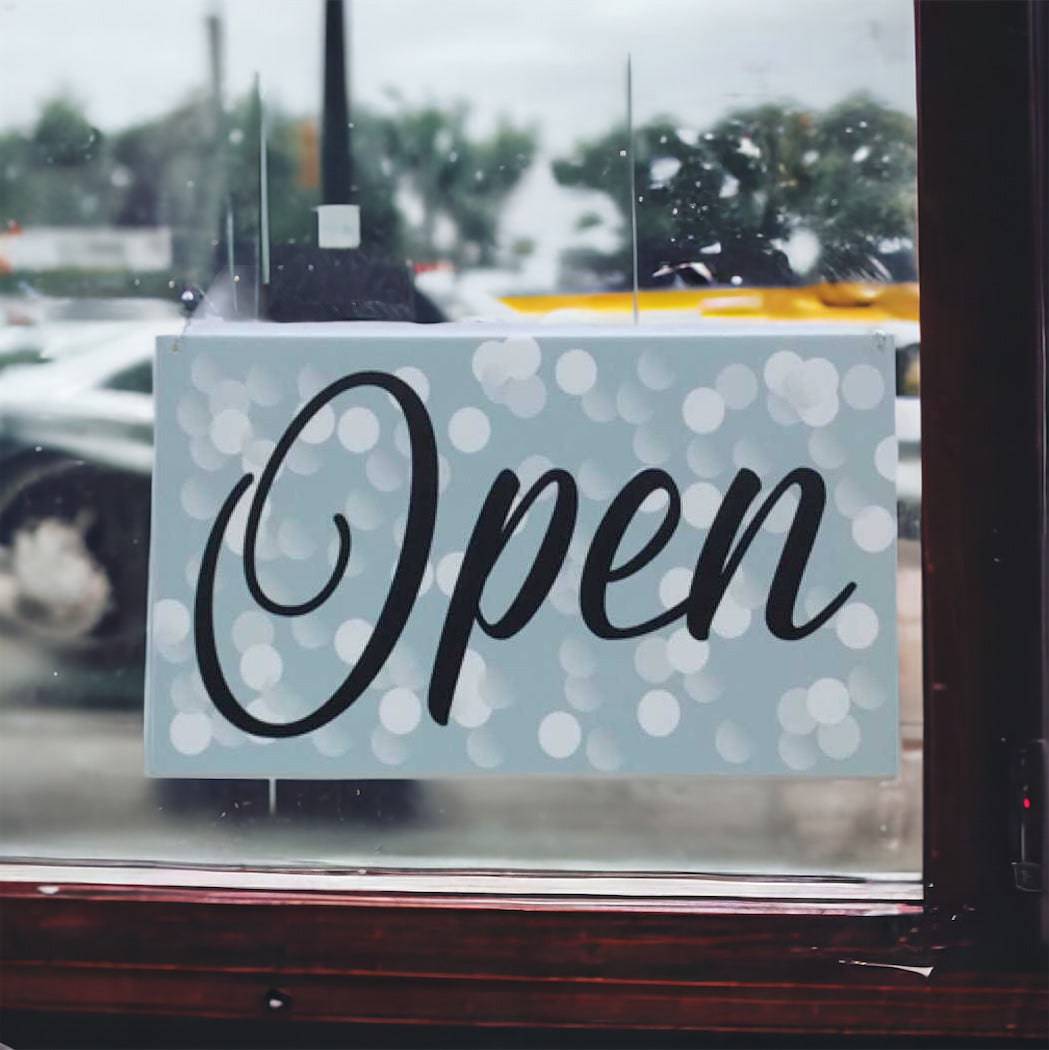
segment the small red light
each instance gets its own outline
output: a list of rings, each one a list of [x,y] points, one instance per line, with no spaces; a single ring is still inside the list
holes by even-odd
[[[1028,811],[1031,807],[1031,799],[1026,796],[1023,800],[1023,808]]]

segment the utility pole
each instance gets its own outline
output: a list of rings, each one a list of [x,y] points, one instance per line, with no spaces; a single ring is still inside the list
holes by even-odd
[[[362,248],[362,217],[354,185],[347,73],[345,7],[343,0],[325,0],[323,92],[321,139],[321,203],[317,208],[317,245],[295,244],[273,245],[274,264],[264,314],[274,321],[411,320],[443,320],[443,315],[415,289],[411,274],[404,262]]]
[[[190,268],[193,282],[201,286],[206,285],[216,263],[211,242],[212,231],[220,229],[223,221],[223,203],[228,175],[225,103],[224,96],[224,30],[221,13],[213,11],[205,17],[208,81],[207,102],[202,106],[200,132],[208,144],[207,154],[204,162],[204,174],[197,196],[200,218],[200,232],[194,239],[193,255]]]
[[[346,65],[346,32],[343,0],[326,0],[325,7],[323,90],[323,110],[321,140],[322,203],[327,205],[354,203],[348,87]]]

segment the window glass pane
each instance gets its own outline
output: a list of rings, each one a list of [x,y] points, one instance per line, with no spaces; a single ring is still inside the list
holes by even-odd
[[[920,868],[922,740],[919,414],[912,4],[907,0],[850,3],[706,0],[480,2],[355,1],[349,35],[351,175],[362,214],[362,247],[372,261],[359,297],[374,317],[632,323],[635,223],[639,322],[648,327],[739,320],[784,330],[799,319],[886,328],[897,340],[901,765],[897,780],[785,781],[736,777],[378,783],[147,780],[142,774],[143,640],[148,539],[153,339],[203,317],[303,316],[316,311],[315,282],[295,269],[296,250],[317,243],[315,207],[324,200],[321,3],[67,3],[15,0],[0,10],[0,605],[0,850],[6,856],[274,865],[566,868],[745,873],[913,874]],[[265,264],[258,161],[263,120],[268,148],[270,303],[259,290]],[[627,129],[626,56],[632,60],[632,140]]]

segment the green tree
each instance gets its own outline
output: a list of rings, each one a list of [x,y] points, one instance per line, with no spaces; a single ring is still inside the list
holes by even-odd
[[[214,130],[212,117],[204,100],[190,100],[172,112],[116,135],[113,153],[125,174],[126,188],[114,221],[127,225],[170,225],[175,232],[176,261],[188,278],[204,284],[214,269],[225,265],[226,209],[231,209],[238,262],[248,263],[254,260],[254,244],[259,233],[259,111],[251,93],[231,104],[220,128]],[[314,242],[316,223],[312,209],[321,201],[315,170],[316,128],[271,103],[267,107],[267,165],[270,237],[274,244]],[[382,171],[378,147],[384,139],[375,121],[364,115],[355,131],[355,191],[363,209],[362,246],[383,253],[400,252],[400,221]]]
[[[749,284],[792,283],[795,278],[781,246],[798,224],[810,183],[803,160],[809,145],[813,122],[810,115],[790,105],[768,104],[733,112],[715,124],[701,139],[721,180],[718,200],[711,210],[719,227],[716,235],[721,248],[716,254],[714,271],[723,282],[738,278]]]
[[[59,96],[45,103],[32,134],[32,142],[37,164],[41,167],[52,165],[63,167],[80,167],[98,158],[103,140],[101,132],[91,125],[79,104],[68,96]]]
[[[316,221],[312,210],[321,203],[317,158],[317,134],[315,125],[271,105],[267,108],[269,213],[270,235],[274,243],[314,243],[316,236]],[[354,198],[362,209],[362,247],[380,254],[401,254],[401,220],[395,208],[392,191],[383,175],[381,149],[383,140],[382,129],[372,117],[363,113],[355,117],[353,133]],[[258,231],[258,114],[250,97],[241,100],[230,113],[229,184],[239,237],[254,238]]]
[[[91,124],[79,103],[68,96],[59,96],[45,102],[33,127],[28,133],[13,131],[0,135],[0,221],[31,225],[81,225],[105,221],[119,192],[112,180],[112,169],[107,142],[99,130]]]
[[[392,114],[355,111],[352,136],[354,196],[362,211],[362,248],[384,255],[436,259],[435,228],[440,215],[451,221],[456,237],[450,253],[457,263],[488,263],[496,252],[499,209],[534,154],[533,136],[503,123],[487,138],[475,138],[466,133],[466,107],[411,109],[403,106]],[[248,246],[258,235],[258,194],[259,114],[250,94],[230,106],[220,142],[202,131],[207,115],[196,102],[119,135],[115,154],[130,176],[118,220],[138,224],[168,223],[188,232],[204,229],[208,239],[221,238],[221,215],[209,218],[202,187],[217,181],[229,189],[222,197],[232,205],[237,243]],[[269,225],[272,243],[312,243],[316,237],[313,208],[322,201],[315,169],[316,127],[270,103],[267,108],[268,146]],[[409,232],[396,200],[401,188],[413,192],[423,206],[422,228]]]
[[[237,100],[221,115],[209,95],[199,92],[162,115],[103,137],[75,101],[62,97],[45,104],[32,130],[0,134],[0,222],[26,225],[87,224],[130,226],[166,226],[172,230],[174,258],[170,279],[176,291],[186,282],[207,287],[216,269],[226,266],[226,208],[232,211],[238,260],[252,262],[259,229],[259,112],[253,94]],[[467,106],[411,108],[402,102],[390,113],[355,112],[353,130],[353,196],[362,208],[362,247],[380,255],[433,260],[443,255],[462,265],[492,263],[497,255],[500,209],[535,156],[535,133],[502,121],[485,137],[469,133]],[[313,243],[317,226],[312,209],[321,202],[316,169],[317,127],[271,103],[267,106],[270,239],[275,243]],[[397,202],[402,190],[419,200],[424,221],[410,232]],[[447,253],[438,251],[436,229],[440,218],[451,224],[454,236]],[[527,244],[508,246],[506,257],[517,263],[527,252]]]
[[[210,105],[203,96],[192,96],[168,113],[112,135],[112,151],[123,192],[111,216],[112,224],[124,226],[166,226],[172,230],[175,285],[192,282],[206,287],[212,273],[212,242],[218,234],[222,168],[221,148]]]
[[[914,147],[913,121],[865,96],[854,96],[820,116],[789,105],[771,104],[733,111],[700,135],[670,118],[655,119],[634,131],[639,283],[652,287],[672,280],[674,267],[699,262],[717,283],[779,284],[797,281],[782,246],[796,230],[809,229],[819,238],[822,250],[813,275],[838,276],[888,272],[880,261],[887,241],[906,241],[913,228]],[[553,161],[554,176],[562,185],[606,193],[618,209],[617,246],[609,252],[578,248],[566,252],[563,265],[576,278],[589,272],[611,286],[628,287],[631,275],[629,174],[624,127],[618,127],[596,139],[578,144],[571,156]],[[590,213],[580,220],[580,230],[594,225]]]
[[[462,101],[446,109],[433,104],[411,107],[395,93],[391,93],[397,109],[382,119],[387,176],[396,187],[412,194],[421,208],[421,222],[408,235],[408,251],[419,260],[434,260],[446,254],[458,265],[491,265],[496,259],[500,209],[535,157],[536,133],[501,119],[493,133],[485,137],[473,137],[468,129],[470,108]],[[438,245],[438,225],[442,217],[454,230],[453,243],[445,250]]]
[[[913,276],[913,272],[900,272],[899,255],[904,257],[903,267],[913,271],[913,248],[916,217],[916,130],[913,118],[883,106],[869,96],[858,93],[823,113],[814,130],[809,162],[809,178],[800,221],[817,235],[820,245],[819,276],[830,278]]]
[[[755,148],[745,134],[728,125],[701,136],[690,133],[671,118],[661,118],[635,129],[633,162],[636,193],[639,283],[647,287],[669,282],[672,267],[700,261],[716,278],[726,281],[733,275],[746,273],[748,281],[784,279],[789,272],[782,253],[773,247],[773,239],[782,235],[782,223],[774,202],[771,206],[761,189],[762,179],[752,158],[733,149],[732,138],[741,139],[746,148]],[[617,246],[607,253],[594,249],[572,249],[562,259],[566,271],[591,272],[611,286],[627,287],[632,279],[630,195],[625,127],[618,127],[596,140],[579,145],[571,157],[554,161],[553,174],[561,185],[605,192],[614,202],[619,215]],[[596,217],[588,212],[580,219],[579,229],[592,228]]]

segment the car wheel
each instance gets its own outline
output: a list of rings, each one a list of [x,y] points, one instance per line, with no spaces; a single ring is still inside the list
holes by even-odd
[[[6,481],[0,486],[0,613],[28,635],[64,650],[121,660],[144,645],[149,528],[149,479],[50,453],[39,453],[5,464]]]

